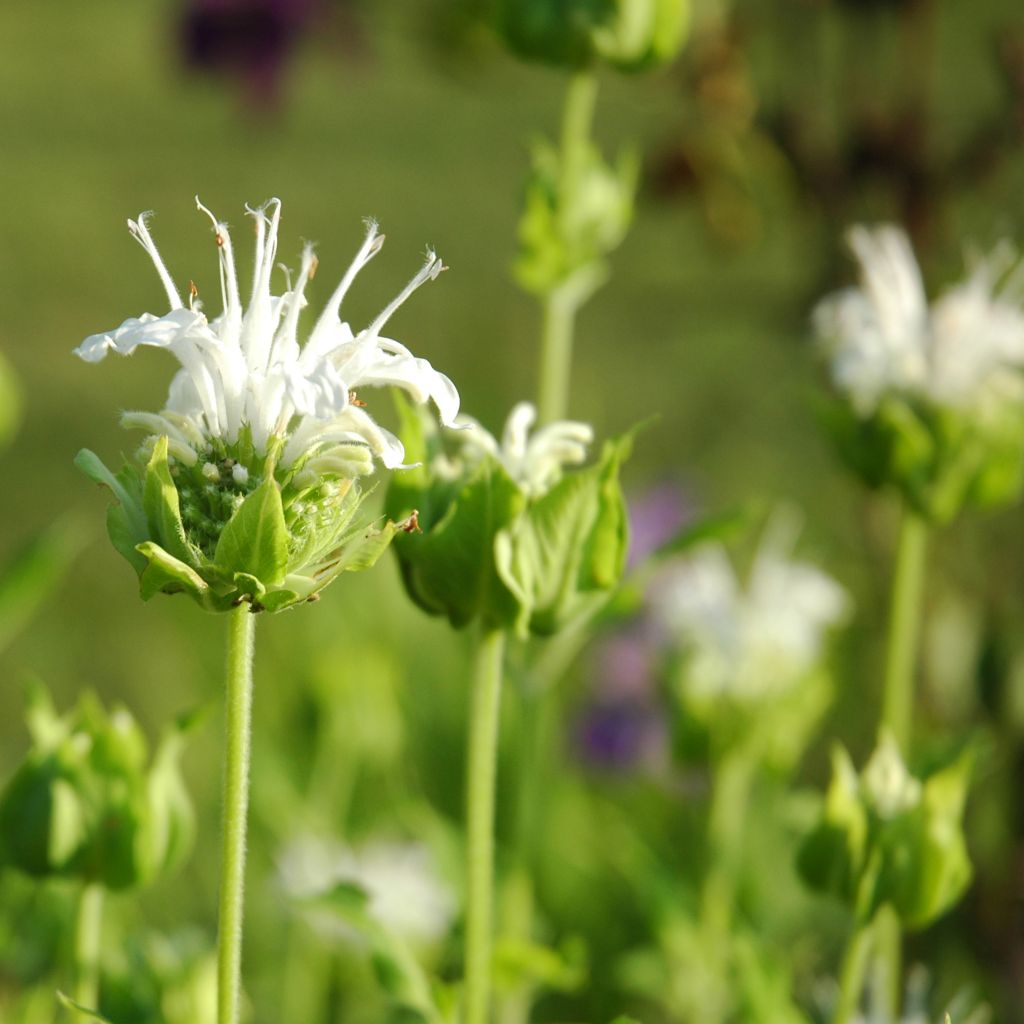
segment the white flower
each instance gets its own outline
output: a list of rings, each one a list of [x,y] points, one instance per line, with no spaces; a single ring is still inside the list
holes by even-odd
[[[898,745],[890,732],[885,731],[862,773],[861,784],[865,797],[881,819],[891,819],[912,808],[920,802],[923,786],[908,770],[902,758]]]
[[[295,901],[307,901],[328,893],[340,883],[356,884],[366,891],[369,898],[369,911],[378,923],[397,936],[414,943],[430,943],[443,937],[449,929],[456,911],[455,895],[439,876],[432,854],[425,846],[412,842],[374,841],[356,850],[336,841],[309,835],[291,841],[279,861],[279,871],[284,889]],[[325,912],[315,911],[310,916],[311,924],[326,935],[348,939],[355,937],[351,927]]]
[[[530,430],[537,418],[536,408],[530,402],[520,402],[512,410],[507,420],[500,442],[476,421],[467,416],[460,416],[458,425],[465,428],[461,458],[472,465],[488,455],[497,459],[524,493],[531,497],[542,497],[560,478],[564,467],[583,463],[587,456],[587,446],[593,442],[593,430],[588,424],[574,421],[557,421],[541,427],[530,436]],[[435,467],[444,473],[445,465]]]
[[[417,403],[433,400],[444,423],[453,423],[460,402],[454,383],[396,341],[380,336],[391,316],[415,289],[445,269],[433,251],[403,291],[364,329],[355,334],[339,315],[341,303],[357,274],[381,248],[384,238],[371,221],[360,249],[301,346],[298,340],[298,319],[305,302],[303,291],[318,267],[311,245],[305,247],[298,276],[280,296],[271,294],[271,276],[276,255],[281,203],[275,199],[259,210],[246,209],[255,222],[255,255],[249,302],[243,307],[228,227],[197,202],[212,221],[219,255],[223,312],[209,321],[191,285],[187,306],[158,253],[147,226],[145,213],[128,224],[132,234],[151,257],[167,294],[171,311],[159,317],[145,313],[108,332],[90,336],[74,351],[87,362],[99,362],[111,351],[130,356],[139,345],[168,349],[182,365],[171,384],[165,409],[160,413],[128,412],[122,423],[168,437],[173,455],[190,467],[207,454],[213,441],[232,446],[247,429],[257,454],[264,455],[272,438],[286,439],[278,462],[284,469],[313,454],[327,469],[355,476],[372,470],[372,454],[390,468],[401,466],[405,452],[398,439],[375,423],[355,397],[357,389],[388,384],[404,388]]]
[[[841,619],[847,607],[847,594],[833,579],[809,564],[787,558],[787,545],[778,537],[769,535],[762,544],[746,582],[741,581],[722,546],[707,544],[661,582],[656,590],[657,614],[668,635],[686,654],[685,686],[693,696],[705,699],[728,695],[741,700],[753,700],[789,689],[819,662],[825,631]]]
[[[871,230],[860,225],[850,230],[847,240],[860,266],[861,287],[848,289],[824,299],[813,312],[814,327],[832,359],[832,378],[862,416],[870,414],[887,394],[902,393],[951,407],[981,407],[993,398],[1024,398],[1024,383],[1019,372],[1024,363],[1024,313],[1020,307],[1018,282],[1010,280],[998,287],[1013,260],[1006,246],[997,249],[987,260],[980,261],[966,279],[929,307],[921,275],[907,236],[896,226],[882,226]]]

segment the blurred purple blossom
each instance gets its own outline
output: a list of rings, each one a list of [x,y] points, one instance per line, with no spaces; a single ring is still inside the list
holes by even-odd
[[[591,703],[578,718],[575,728],[575,744],[579,757],[591,767],[612,771],[652,770],[664,763],[667,749],[667,727],[664,719],[656,708],[633,700],[605,700]]]
[[[654,552],[694,519],[695,512],[691,501],[685,491],[678,484],[662,483],[636,496],[629,501],[629,512],[631,536],[627,567],[632,568]]]
[[[260,105],[274,105],[278,99],[284,70],[295,47],[321,5],[321,0],[188,0],[181,22],[181,41],[184,59],[189,66],[199,70],[230,73],[242,77],[251,101]]]

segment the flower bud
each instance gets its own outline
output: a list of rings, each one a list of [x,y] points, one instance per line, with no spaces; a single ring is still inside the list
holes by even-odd
[[[147,767],[147,742],[129,711],[119,707],[108,714],[91,694],[84,695],[71,713],[58,717],[45,690],[37,685],[30,690],[27,717],[34,745],[0,796],[0,861],[38,877],[72,877],[113,890],[132,888],[145,884],[179,866],[192,845],[194,826],[193,811],[180,774],[179,761],[187,720],[166,733]]]
[[[618,480],[619,468],[631,449],[630,436],[606,443],[598,464],[564,473],[565,466],[582,462],[592,434],[588,425],[569,422],[553,423],[527,434],[536,412],[524,402],[512,410],[501,443],[473,422],[467,422],[461,450],[453,458],[445,452],[442,437],[427,434],[422,420],[406,406],[403,412],[403,440],[422,462],[420,468],[393,479],[386,502],[392,516],[418,509],[419,530],[398,537],[395,544],[407,589],[413,600],[428,612],[447,615],[456,627],[480,617],[489,627],[514,628],[518,633],[553,634],[600,601],[617,585],[624,568],[628,537],[626,508]]]
[[[804,878],[812,887],[832,893],[848,904],[861,921],[868,922],[882,905],[890,904],[907,928],[925,927],[956,903],[972,876],[961,823],[972,759],[967,752],[921,782],[909,774],[891,737],[883,734],[875,752],[858,778],[846,752],[840,746],[833,751],[833,776],[820,821],[803,843],[797,863]]]

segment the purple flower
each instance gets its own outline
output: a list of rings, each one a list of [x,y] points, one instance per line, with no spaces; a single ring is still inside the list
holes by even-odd
[[[630,569],[641,562],[669,540],[694,518],[694,510],[687,494],[679,485],[666,482],[655,486],[629,501],[629,512],[631,536],[628,563]]]

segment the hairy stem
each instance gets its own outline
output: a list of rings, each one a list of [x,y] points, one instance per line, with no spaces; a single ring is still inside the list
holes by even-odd
[[[242,604],[230,615],[226,683],[226,714],[222,812],[222,853],[219,906],[218,949],[218,1024],[237,1024],[239,1017],[240,986],[249,777],[252,698],[252,671],[255,618],[247,605]]]
[[[486,1024],[489,1014],[491,980],[495,793],[502,677],[506,637],[502,630],[490,629],[482,632],[478,639],[472,683],[471,711],[466,783],[468,848],[464,1014],[462,1024]]]

